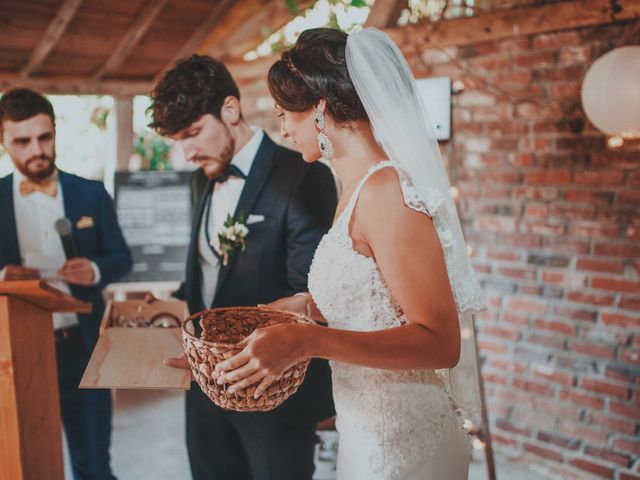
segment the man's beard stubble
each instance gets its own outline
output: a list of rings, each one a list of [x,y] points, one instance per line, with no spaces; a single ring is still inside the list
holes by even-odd
[[[204,168],[205,174],[208,177],[212,179],[216,178],[222,174],[226,168],[230,165],[234,155],[235,149],[235,140],[231,135],[227,127],[225,125],[226,131],[226,139],[227,141],[225,146],[218,156],[218,159],[213,162],[220,168],[217,168],[215,173],[211,173],[207,172],[207,168]],[[206,160],[214,160],[212,157],[204,156],[194,158],[195,162],[199,159]]]
[[[55,170],[55,154],[51,157],[43,154],[43,155],[29,159],[23,166],[19,166],[18,168],[23,175],[27,178],[37,183],[45,180],[50,177]],[[43,160],[48,161],[48,166],[34,172],[29,169],[29,164],[36,161],[41,161]]]

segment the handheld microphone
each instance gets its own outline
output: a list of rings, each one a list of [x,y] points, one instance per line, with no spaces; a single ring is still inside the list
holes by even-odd
[[[63,248],[66,258],[69,259],[79,256],[77,250],[74,239],[72,235],[72,223],[68,218],[64,217],[57,220],[54,225],[55,229],[59,235]]]

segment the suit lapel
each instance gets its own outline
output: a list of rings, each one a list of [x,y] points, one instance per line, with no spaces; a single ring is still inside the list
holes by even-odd
[[[243,189],[234,214],[235,218],[242,212],[246,221],[254,206],[259,195],[262,190],[269,175],[273,167],[273,158],[276,145],[265,133],[262,141],[254,159],[252,166]],[[227,278],[235,263],[238,253],[236,251],[231,257],[227,266],[220,265],[218,281],[216,289],[216,295]]]
[[[3,233],[2,237],[4,238],[3,244],[6,249],[4,252],[7,263],[17,264],[21,263],[15,218],[13,195],[13,174],[11,174],[0,181],[0,218],[5,219],[2,223]]]
[[[59,171],[59,178],[62,191],[64,211],[65,217],[69,219],[72,223],[74,232],[75,230],[75,220],[78,216],[76,210],[76,206],[82,203],[74,201],[75,191],[73,187],[74,180],[73,176],[62,171]]]
[[[213,180],[208,180],[205,188],[201,193],[200,197],[197,201],[195,212],[193,219],[191,240],[187,260],[187,276],[186,280],[188,284],[196,286],[193,290],[199,297],[201,287],[198,258],[199,238],[199,234],[206,202],[213,187]]]

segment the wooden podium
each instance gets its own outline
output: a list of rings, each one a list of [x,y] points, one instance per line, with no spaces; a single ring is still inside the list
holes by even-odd
[[[40,280],[0,281],[0,480],[64,480],[64,473],[59,399],[53,327],[51,313],[56,312],[73,312],[86,313],[91,311],[92,306],[60,291]]]

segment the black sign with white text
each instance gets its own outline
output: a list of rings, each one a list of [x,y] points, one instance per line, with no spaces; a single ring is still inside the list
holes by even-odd
[[[115,203],[119,223],[127,243],[131,250],[134,263],[132,272],[123,281],[127,282],[144,281],[168,281],[183,280],[191,227],[191,210],[189,180],[192,172],[156,171],[143,171],[139,172],[115,172]]]

